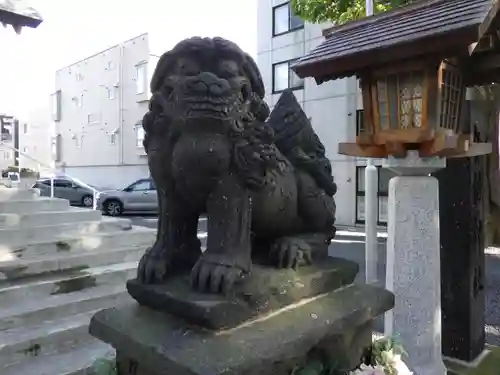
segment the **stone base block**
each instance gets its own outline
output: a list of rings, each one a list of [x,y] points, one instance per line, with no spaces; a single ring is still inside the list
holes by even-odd
[[[232,295],[226,296],[211,294],[203,294],[194,292],[190,285],[189,276],[171,279],[163,284],[151,285],[144,285],[135,280],[130,280],[127,284],[128,291],[133,298],[143,305],[181,317],[192,323],[211,329],[223,329],[232,328],[259,315],[279,309],[303,299],[331,291],[352,283],[357,275],[359,267],[357,263],[343,259],[330,257],[323,260],[312,266],[300,268],[296,271],[291,269],[279,270],[270,267],[254,266],[251,277],[235,287]]]
[[[117,360],[121,375],[288,375],[293,369],[313,358],[326,358],[335,359],[339,368],[350,369],[359,364],[364,350],[371,342],[371,320],[391,308],[395,302],[393,294],[380,288],[364,285],[351,285],[333,292],[302,301],[231,329],[218,331],[206,330],[171,315],[134,304],[101,311],[92,318],[89,331],[92,335],[112,345],[118,352]]]

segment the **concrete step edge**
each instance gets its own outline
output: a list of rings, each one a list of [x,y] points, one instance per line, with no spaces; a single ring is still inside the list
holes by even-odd
[[[131,299],[126,290],[125,284],[122,285],[106,285],[74,292],[67,294],[53,295],[39,301],[22,301],[22,303],[15,306],[9,306],[8,308],[0,309],[0,326],[4,326],[8,324],[1,322],[6,321],[11,324],[16,321],[28,315],[40,314],[47,311],[55,317],[54,311],[63,307],[75,308],[80,307],[92,301],[102,301],[105,305],[107,300],[122,299],[127,300]],[[89,310],[85,309],[82,312]]]
[[[7,368],[0,372],[4,375],[89,375],[94,374],[92,367],[93,363],[98,359],[114,356],[114,351],[112,347],[102,342],[96,340],[92,340],[82,345],[78,346],[67,352],[63,353],[56,353],[49,356],[39,358],[35,357],[29,359],[17,365]]]
[[[66,234],[62,233],[60,237],[54,239],[48,240],[36,241],[28,241],[24,244],[17,244],[9,245],[10,249],[15,251],[16,250],[28,246],[44,245],[66,241],[76,241],[81,239],[82,237],[74,233]],[[106,236],[110,237],[115,236],[118,234],[124,234],[121,232],[132,233],[156,233],[156,229],[138,226],[133,225],[131,229],[124,231],[108,231],[104,230],[99,232],[95,232],[86,234],[84,235],[91,236],[102,237]]]
[[[124,221],[115,221],[117,222],[104,221],[99,218],[96,218],[92,220],[85,220],[63,223],[56,223],[52,224],[38,225],[31,227],[31,229],[42,230],[48,231],[58,229],[59,232],[63,230],[69,230],[73,227],[75,227],[75,231],[80,225],[83,228],[92,226],[96,225],[98,229],[112,228],[115,224],[118,230],[125,231],[129,230],[132,226],[131,223]],[[23,231],[27,228],[15,226],[11,227],[0,227],[0,235],[4,235],[8,234],[12,232]],[[85,232],[80,234],[87,234]],[[100,232],[97,229],[96,232]],[[93,231],[88,233],[94,233]]]
[[[92,339],[88,332],[88,326],[92,317],[98,310],[91,310],[84,313],[77,314],[53,321],[46,321],[36,326],[22,326],[6,331],[0,332],[0,361],[5,367],[19,364],[24,362],[26,358],[39,356],[44,357],[57,353],[65,352]]]
[[[44,277],[29,279],[14,280],[12,281],[5,280],[0,285],[0,294],[4,292],[9,292],[17,289],[28,288],[31,286],[38,286],[45,283],[51,283],[66,282],[70,280],[74,280],[80,278],[86,278],[90,276],[95,277],[109,273],[121,271],[125,271],[137,268],[137,261],[133,262],[126,262],[114,264],[87,268],[80,270],[76,274],[71,272],[62,272],[55,275],[48,275]]]
[[[54,320],[49,320],[35,326],[22,326],[6,330],[0,332],[0,341],[2,344],[0,347],[0,356],[3,349],[12,346],[39,340],[41,338],[46,339],[47,337],[56,335],[61,332],[79,328],[88,325],[92,316],[102,309],[97,309]]]
[[[120,247],[108,249],[104,251],[94,251],[80,252],[69,254],[62,253],[51,256],[45,256],[17,259],[9,261],[0,262],[0,281],[5,280],[20,280],[26,277],[31,277],[37,275],[42,275],[46,272],[58,272],[62,273],[66,270],[74,269],[79,266],[77,262],[88,263],[89,259],[98,260],[94,258],[102,258],[102,262],[94,263],[92,267],[103,266],[117,263],[114,261],[110,262],[106,260],[106,255],[113,256],[123,253],[124,255],[135,252],[142,253],[147,249],[142,245],[130,245],[125,247]],[[31,268],[44,268],[44,263],[47,270],[40,272],[23,273]],[[15,276],[16,272],[20,275],[17,277]]]

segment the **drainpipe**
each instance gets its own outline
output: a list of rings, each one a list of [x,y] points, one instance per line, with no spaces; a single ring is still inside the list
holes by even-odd
[[[377,268],[378,262],[378,244],[377,233],[378,211],[378,171],[372,158],[367,158],[367,164],[365,170],[365,269],[366,283],[369,284],[378,282]],[[371,16],[373,13],[373,0],[366,0],[366,16]]]
[[[123,119],[123,101],[124,103],[123,96],[123,66],[124,48],[123,44],[119,44],[119,63],[118,86],[118,113],[119,143],[119,159],[118,164],[120,165],[124,164],[124,142]]]

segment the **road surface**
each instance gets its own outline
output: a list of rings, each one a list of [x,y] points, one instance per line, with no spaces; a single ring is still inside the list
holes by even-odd
[[[486,252],[486,324],[485,328],[486,332],[486,340],[489,344],[496,345],[500,345],[500,248],[488,248]],[[330,247],[330,254],[336,256],[356,261],[360,266],[360,271],[357,278],[357,282],[364,282],[365,278],[364,267],[365,262],[364,251],[364,233],[358,231],[338,229],[337,234]],[[379,233],[379,266],[378,268],[379,280],[385,280],[385,265],[386,233]],[[157,220],[155,216],[144,217],[132,216],[130,218],[134,225],[144,226],[152,228],[156,228]],[[207,233],[207,223],[206,218],[201,218],[199,224],[199,237],[204,246]],[[381,332],[383,331],[382,321],[376,323],[376,329]]]

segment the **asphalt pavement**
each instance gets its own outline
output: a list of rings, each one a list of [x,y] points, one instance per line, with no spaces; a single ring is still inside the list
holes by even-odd
[[[488,248],[486,251],[486,308],[485,315],[486,323],[485,327],[487,343],[494,345],[500,345],[500,248]],[[360,271],[355,282],[364,282],[365,278],[365,272],[364,268],[365,262],[365,240],[364,233],[356,229],[348,229],[338,228],[336,237],[331,244],[329,249],[330,255],[344,258],[357,262],[360,266]],[[385,280],[386,241],[387,234],[383,232],[378,233],[378,272],[379,280]],[[156,228],[157,222],[157,218],[153,216],[131,216],[130,218],[134,225]],[[206,218],[201,218],[199,222],[199,237],[204,246],[207,233],[207,222]],[[376,323],[376,330],[382,332],[383,328],[381,320]]]

